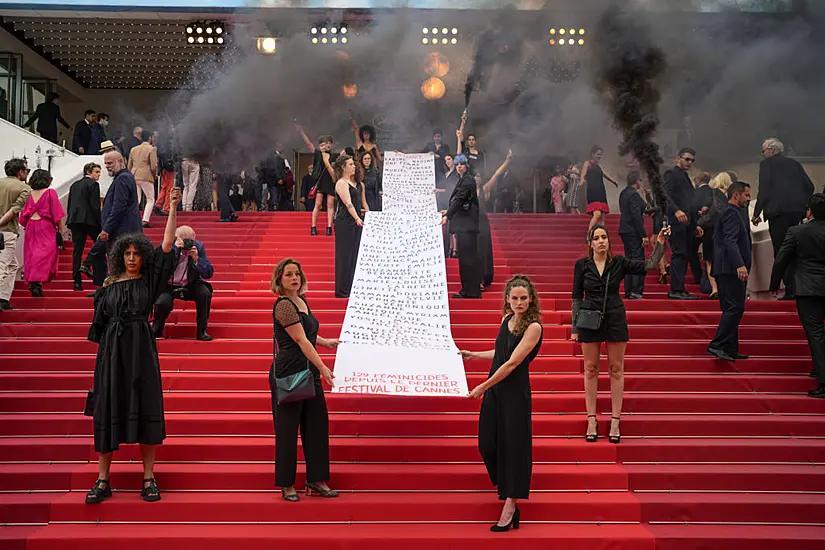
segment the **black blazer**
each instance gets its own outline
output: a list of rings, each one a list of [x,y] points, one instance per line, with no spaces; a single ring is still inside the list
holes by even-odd
[[[621,214],[619,225],[619,234],[635,236],[642,238],[646,236],[643,216],[646,209],[646,204],[636,189],[628,185],[619,195],[619,206]]]
[[[92,134],[91,125],[84,119],[76,122],[72,145],[73,152],[78,153],[80,148],[84,148],[84,151],[88,151],[91,142]]]
[[[792,264],[794,268],[794,280],[796,287],[795,292],[797,296],[825,296],[825,220],[812,219],[810,222],[790,228],[775,259],[770,284],[770,291],[778,291],[780,282],[788,266]]]
[[[450,201],[446,216],[450,223],[450,233],[479,233],[479,203],[475,179],[467,172],[464,176],[459,179],[454,190],[450,197]]]
[[[761,161],[759,171],[759,182],[758,195],[753,217],[759,217],[763,212],[766,219],[782,214],[798,214],[803,215],[807,210],[807,204],[814,192],[814,185],[800,163],[793,159],[780,155],[774,155]]]
[[[675,211],[680,210],[686,214],[689,219],[689,223],[693,223],[697,217],[695,212],[692,212],[692,208],[694,196],[694,188],[688,173],[675,165],[664,173],[664,185],[663,190],[666,196],[667,202],[667,209],[670,223],[674,224],[678,223],[675,216]]]
[[[750,271],[752,264],[752,239],[746,210],[729,203],[727,207],[722,213],[714,228],[714,253],[711,276],[715,277],[719,275],[729,275],[736,274],[738,268],[744,266]]]
[[[84,176],[82,179],[78,180],[71,185],[68,198],[67,211],[67,219],[66,223],[68,227],[75,225],[85,225],[92,228],[96,228],[97,232],[100,233],[101,221],[101,213],[100,190],[99,183],[88,176]]]

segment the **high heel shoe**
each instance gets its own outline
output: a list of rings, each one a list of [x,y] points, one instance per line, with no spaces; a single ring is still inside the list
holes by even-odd
[[[621,435],[616,436],[612,435],[608,435],[608,441],[613,444],[619,444],[621,440]],[[617,428],[619,425],[620,421],[620,417],[612,416],[611,415],[611,419],[617,421]],[[611,423],[612,425],[612,420]]]
[[[314,483],[306,482],[306,496],[313,496],[318,495],[324,498],[336,498],[340,495],[338,492],[328,488],[325,489]]]
[[[597,422],[596,428],[596,432],[594,433],[586,433],[585,438],[586,442],[590,443],[594,443],[597,442],[599,436],[598,433],[598,424]],[[587,418],[596,418],[596,415],[588,415]]]
[[[281,489],[282,493],[282,498],[287,501],[290,502],[298,502],[300,499],[297,493],[289,494],[287,494],[286,490],[287,489],[283,488]]]
[[[520,526],[520,509],[516,506],[515,510],[512,517],[510,521],[507,525],[501,526],[494,524],[490,529],[491,532],[505,532],[511,529],[518,530]]]

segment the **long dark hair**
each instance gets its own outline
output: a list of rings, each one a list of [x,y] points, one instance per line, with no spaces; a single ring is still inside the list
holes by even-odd
[[[122,276],[126,271],[126,267],[124,257],[125,252],[130,246],[134,246],[142,259],[141,274],[150,266],[153,260],[154,247],[151,241],[142,233],[131,233],[119,237],[114,243],[109,251],[109,272],[104,284],[104,287],[114,282]]]
[[[518,321],[513,332],[516,334],[522,334],[530,324],[536,322],[541,323],[542,319],[539,297],[531,280],[527,275],[516,274],[505,284],[504,303],[502,310],[502,314],[506,316],[513,313],[509,303],[509,296],[512,289],[519,287],[527,289],[530,300],[530,304],[524,314]]]

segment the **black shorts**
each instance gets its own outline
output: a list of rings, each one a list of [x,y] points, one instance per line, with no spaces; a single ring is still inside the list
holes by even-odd
[[[610,342],[627,342],[629,339],[625,307],[607,309],[601,328],[596,330],[578,329],[579,341],[583,343]]]

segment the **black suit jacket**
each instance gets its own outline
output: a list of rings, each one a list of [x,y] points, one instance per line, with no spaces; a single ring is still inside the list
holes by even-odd
[[[791,227],[788,231],[781,247],[775,259],[771,279],[770,290],[776,292],[779,288],[780,282],[788,266],[794,265],[794,280],[796,287],[795,292],[797,296],[825,296],[825,220],[812,219],[809,223]]]
[[[479,233],[479,203],[475,179],[467,173],[459,179],[454,190],[450,197],[450,201],[446,216],[450,223],[450,233]]]
[[[75,153],[79,153],[80,147],[84,148],[84,151],[88,151],[92,137],[91,125],[84,119],[76,122],[72,145],[72,149]]]
[[[663,190],[666,196],[667,202],[667,208],[670,224],[674,224],[679,223],[675,216],[675,211],[680,210],[686,214],[689,219],[689,223],[695,223],[696,217],[696,213],[692,212],[692,208],[694,197],[694,188],[688,173],[677,166],[673,166],[664,173],[664,185]]]
[[[67,219],[66,223],[68,227],[81,224],[95,229],[100,233],[101,218],[100,188],[98,182],[87,176],[82,178],[71,185],[68,198],[67,213]]]
[[[619,225],[619,234],[637,236],[643,238],[646,236],[646,232],[643,218],[646,207],[646,203],[635,188],[628,186],[619,194],[619,206],[621,214]]]
[[[736,274],[738,268],[744,266],[750,271],[752,264],[752,239],[746,210],[729,203],[727,207],[722,213],[715,226],[714,233],[714,255],[711,276]]]
[[[807,209],[807,204],[814,192],[814,185],[800,163],[783,155],[774,155],[761,161],[759,171],[759,182],[758,195],[753,217],[759,217],[763,212],[766,219],[782,214],[797,214],[804,215]]]

